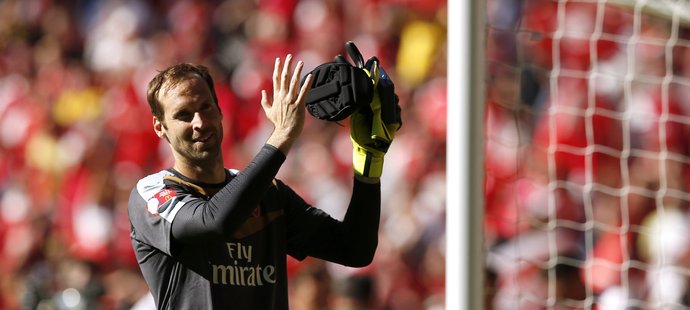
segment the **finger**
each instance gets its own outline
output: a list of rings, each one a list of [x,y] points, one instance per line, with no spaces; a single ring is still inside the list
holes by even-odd
[[[313,78],[313,77],[312,73],[308,74],[303,85],[302,85],[299,93],[296,100],[296,104],[300,106],[304,106],[306,101],[306,95],[309,89]]]
[[[283,90],[288,90],[288,75],[289,73],[292,60],[292,54],[287,54],[285,62],[283,66],[283,70],[281,76],[281,81],[280,88]]]
[[[289,98],[294,98],[297,87],[298,87],[303,66],[303,62],[302,61],[298,61],[298,62],[292,76],[292,78],[290,82],[288,94],[289,94]]]
[[[334,62],[348,64],[350,64],[348,60],[340,54],[339,54],[334,57]]]
[[[261,104],[264,110],[266,111],[270,109],[271,107],[267,92],[265,90],[261,90]]]
[[[280,83],[280,73],[281,61],[279,57],[277,57],[275,61],[273,75],[273,89],[274,95],[279,89]]]

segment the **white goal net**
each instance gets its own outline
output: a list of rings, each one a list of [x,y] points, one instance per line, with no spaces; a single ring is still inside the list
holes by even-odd
[[[485,163],[484,245],[486,252],[486,309],[689,309],[690,303],[690,0],[581,0],[487,0]]]

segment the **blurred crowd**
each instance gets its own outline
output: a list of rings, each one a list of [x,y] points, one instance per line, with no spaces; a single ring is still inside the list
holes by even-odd
[[[443,309],[444,289],[445,132],[446,80],[446,2],[437,0],[214,0],[210,1],[118,0],[1,0],[0,9],[0,309],[152,309],[152,301],[133,254],[130,243],[127,204],[130,191],[140,177],[170,166],[171,160],[167,145],[155,136],[145,95],[146,85],[157,71],[177,62],[196,62],[211,68],[224,117],[224,153],[226,166],[242,169],[262,146],[271,129],[260,109],[260,89],[270,89],[273,59],[290,53],[305,63],[305,72],[343,52],[345,41],[354,40],[366,58],[376,54],[396,84],[403,112],[403,126],[386,157],[382,188],[383,200],[379,247],[372,266],[355,270],[310,259],[300,262],[289,257],[290,302],[293,309]],[[341,125],[308,118],[304,132],[278,176],[309,201],[340,219],[344,214],[352,184],[351,151],[347,123]]]
[[[690,22],[674,14],[686,12],[690,8],[678,0],[669,11],[643,9],[643,1],[629,1],[630,7],[615,6],[604,1],[488,0],[487,21],[486,206],[485,224],[487,309],[689,309],[690,300],[690,142]]]

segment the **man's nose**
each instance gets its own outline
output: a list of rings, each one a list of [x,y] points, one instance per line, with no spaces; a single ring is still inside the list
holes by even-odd
[[[193,129],[201,129],[205,127],[206,123],[206,121],[203,116],[202,113],[198,112],[195,112],[193,117],[192,122]]]

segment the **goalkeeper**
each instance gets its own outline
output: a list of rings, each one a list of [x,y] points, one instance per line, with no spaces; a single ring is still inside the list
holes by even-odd
[[[347,212],[342,221],[335,220],[320,210],[312,207],[283,182],[275,178],[291,147],[303,129],[307,93],[312,86],[313,75],[309,73],[301,86],[299,80],[303,66],[299,61],[292,70],[292,59],[289,54],[283,63],[280,58],[276,59],[273,75],[273,88],[271,92],[262,91],[261,103],[266,116],[274,125],[274,130],[262,148],[244,170],[225,169],[221,155],[222,119],[211,77],[205,67],[192,64],[177,64],[162,71],[149,82],[147,95],[153,118],[153,128],[156,134],[167,142],[174,157],[173,167],[142,178],[131,192],[128,208],[131,227],[130,237],[139,265],[151,291],[158,309],[288,309],[286,254],[301,259],[310,256],[353,267],[365,266],[370,263],[376,250],[380,210],[380,187],[379,178],[385,152],[397,129],[395,125],[386,127],[387,141],[379,143],[377,124],[381,123],[380,105],[398,104],[392,101],[384,104],[378,96],[372,96],[368,106],[353,112],[351,134],[355,148],[353,191]],[[375,94],[379,81],[375,64],[366,76]]]

